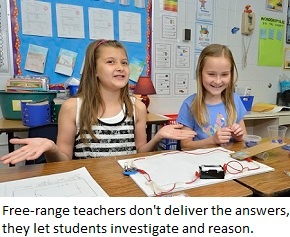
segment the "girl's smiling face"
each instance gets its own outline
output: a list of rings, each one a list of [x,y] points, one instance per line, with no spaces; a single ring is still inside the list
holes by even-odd
[[[231,64],[229,60],[222,56],[223,57],[207,57],[202,72],[202,82],[203,86],[206,91],[206,97],[205,95],[206,102],[213,103],[220,103],[221,101],[221,95],[222,91],[226,89],[231,80]]]
[[[125,52],[123,49],[110,47],[102,47],[100,50],[100,56],[97,61],[97,75],[99,79],[102,86],[109,89],[110,88],[114,90],[118,90],[124,87],[128,83],[129,77],[129,65],[127,57]]]

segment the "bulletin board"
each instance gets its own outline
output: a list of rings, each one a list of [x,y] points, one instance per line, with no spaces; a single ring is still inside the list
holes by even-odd
[[[134,1],[126,0],[87,0],[83,1],[77,0],[44,0],[39,2],[50,4],[51,14],[51,36],[42,36],[23,33],[23,29],[22,6],[24,6],[24,0],[10,0],[11,25],[12,29],[12,43],[14,70],[14,75],[44,75],[49,77],[50,84],[59,84],[64,82],[70,77],[80,78],[86,50],[87,46],[95,39],[91,37],[89,26],[89,11],[93,8],[111,11],[113,18],[113,35],[114,39],[120,41],[125,45],[128,54],[129,62],[133,61],[144,62],[144,66],[141,75],[150,75],[150,64],[151,60],[150,56],[151,46],[151,0],[138,0]],[[57,18],[57,6],[67,6],[65,5],[80,7],[83,15],[83,28],[84,36],[79,38],[71,37],[62,37],[59,33]],[[42,73],[37,72],[26,69],[25,64],[28,52],[30,52],[31,45],[39,46],[47,49],[45,65]],[[55,72],[57,61],[61,50],[65,50],[74,52],[76,56],[72,73],[70,76]],[[133,27],[134,22],[128,20],[130,14],[137,16],[141,23],[139,40],[135,40],[131,41],[129,37],[130,33],[134,34],[135,32],[130,32],[131,28],[136,31],[136,26]],[[127,22],[120,29],[120,15],[124,14],[127,18]],[[120,39],[120,33],[124,34],[124,30],[128,37],[124,40]],[[35,14],[30,17],[39,17]],[[28,14],[26,12],[26,19]]]

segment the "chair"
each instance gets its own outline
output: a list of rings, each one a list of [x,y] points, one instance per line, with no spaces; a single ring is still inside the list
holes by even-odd
[[[36,127],[29,128],[28,136],[29,138],[33,138],[38,137],[47,138],[55,142],[56,142],[57,135],[58,131],[58,124],[49,124],[45,125]],[[38,164],[42,163],[46,163],[46,159],[43,153],[40,157],[35,160],[30,160],[25,162],[25,165]]]

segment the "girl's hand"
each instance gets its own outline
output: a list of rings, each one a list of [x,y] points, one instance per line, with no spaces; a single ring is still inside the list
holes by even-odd
[[[14,138],[10,140],[10,143],[16,145],[23,145],[22,147],[0,158],[0,162],[1,160],[3,164],[9,164],[7,163],[15,164],[21,161],[28,160],[35,160],[45,152],[48,151],[52,151],[57,148],[56,147],[55,143],[51,140],[44,138],[32,138],[18,139]]]
[[[219,128],[213,136],[214,142],[216,144],[224,144],[230,142],[230,140],[232,136],[232,132],[231,128],[227,127],[222,127],[224,128]]]
[[[197,134],[195,131],[190,130],[186,130],[180,129],[184,126],[180,124],[176,124],[174,125],[168,125],[164,126],[159,130],[157,134],[159,135],[160,139],[168,139],[181,140],[185,139],[192,138]]]
[[[244,134],[244,132],[242,128],[239,124],[236,123],[234,124],[229,128],[232,130],[232,137],[235,139],[233,140],[240,141],[241,141]]]

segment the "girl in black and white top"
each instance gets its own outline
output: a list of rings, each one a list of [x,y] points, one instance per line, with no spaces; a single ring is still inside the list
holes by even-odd
[[[78,91],[75,97],[70,98],[62,104],[58,120],[58,130],[57,143],[45,138],[10,139],[10,143],[22,145],[21,148],[0,158],[3,164],[14,163],[25,160],[34,160],[44,153],[48,162],[68,160],[75,158],[83,158],[111,156],[153,151],[162,138],[166,138],[179,140],[194,137],[195,132],[191,131],[181,130],[182,125],[168,125],[161,128],[151,140],[147,143],[146,130],[146,117],[147,111],[145,105],[139,100],[132,100],[129,94],[128,81],[129,83],[129,66],[126,50],[122,44],[115,40],[97,40],[89,45],[86,52],[86,57]]]

